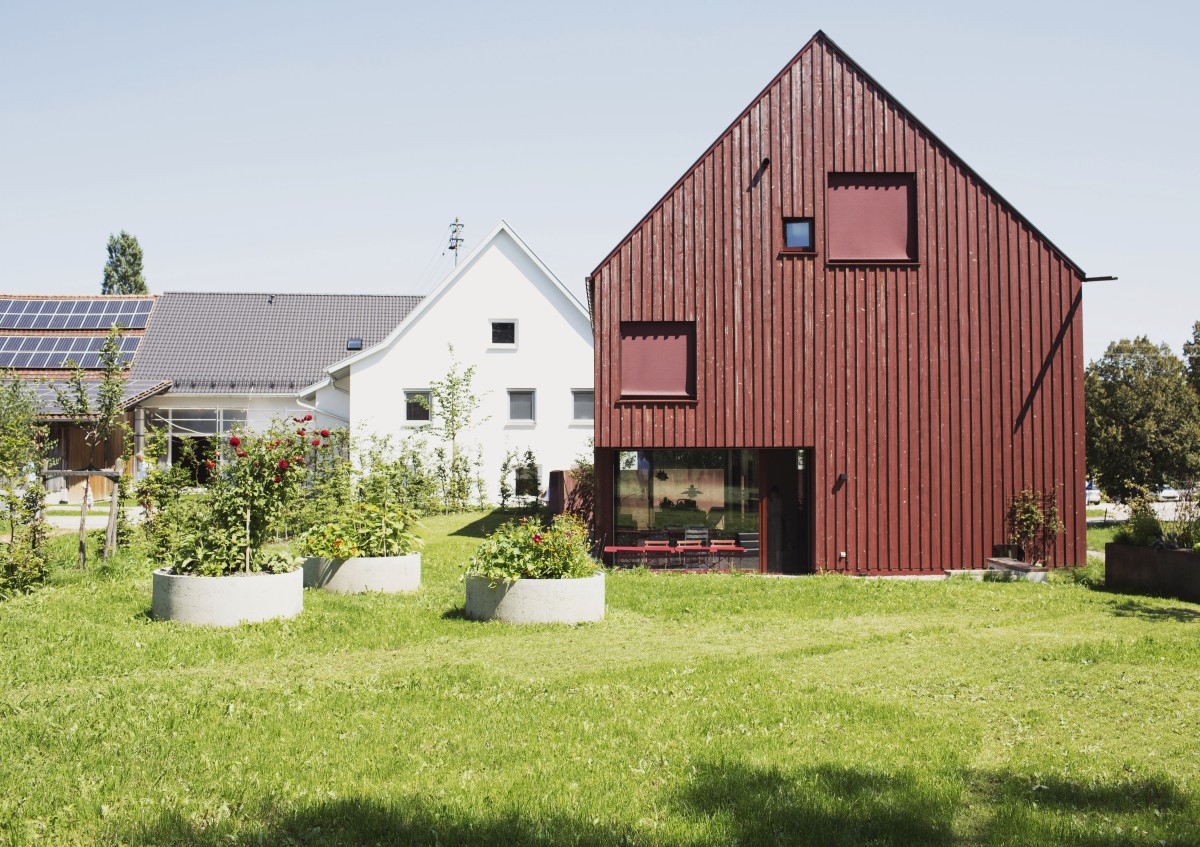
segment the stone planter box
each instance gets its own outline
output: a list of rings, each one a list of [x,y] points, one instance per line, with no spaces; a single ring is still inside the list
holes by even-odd
[[[1164,550],[1139,546],[1109,543],[1105,547],[1105,587],[1112,591],[1175,598],[1200,604],[1200,554],[1187,550]]]
[[[236,626],[242,623],[296,617],[303,610],[303,573],[299,570],[280,574],[258,573],[214,577],[176,574],[164,568],[153,571],[152,617],[159,620],[169,620],[198,625],[223,626]]]
[[[303,583],[305,587],[314,587],[333,592],[351,594],[371,591],[387,593],[413,592],[419,588],[421,575],[421,553],[413,553],[402,556],[386,557],[358,557],[347,559],[311,557],[305,559],[303,565]]]
[[[986,560],[987,570],[1003,571],[1013,574],[1016,578],[1034,582],[1046,582],[1049,568],[1045,566],[1037,566],[1011,558],[995,557]]]
[[[572,623],[603,621],[605,610],[605,584],[603,571],[591,577],[576,579],[519,579],[514,582],[498,582],[493,586],[486,577],[470,576],[466,577],[466,615],[469,619],[483,621],[496,620],[508,623]]]

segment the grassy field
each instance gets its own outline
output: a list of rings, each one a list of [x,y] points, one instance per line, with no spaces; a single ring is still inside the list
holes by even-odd
[[[463,619],[460,568],[494,517],[432,518],[422,590],[410,597],[307,595],[302,618],[223,631],[188,628],[149,620],[150,579],[135,556],[83,576],[63,569],[45,590],[0,605],[0,844],[271,845],[776,845],[1196,845],[1200,841],[1200,605],[1109,594],[1065,577],[1051,584],[878,581],[829,576],[795,579],[619,573],[609,576],[608,619],[597,626],[515,628]]]

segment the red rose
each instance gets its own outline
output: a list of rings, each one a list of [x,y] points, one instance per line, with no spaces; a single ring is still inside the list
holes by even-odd
[[[320,446],[321,442],[319,438],[316,438],[311,441],[312,446],[317,447],[315,446]]]
[[[207,468],[211,469],[215,468],[216,465],[214,461],[210,460],[209,460],[205,463],[207,467]]]
[[[282,477],[278,476],[275,476],[273,480],[275,483],[279,483],[282,481]]]
[[[287,469],[289,465],[288,461],[285,458],[279,461],[277,466],[281,469]]]
[[[330,433],[327,429],[323,429],[320,431],[320,435],[324,438],[328,438],[330,434]]]
[[[539,533],[534,533],[532,536],[532,540],[534,544],[539,544],[542,540],[543,536]]]
[[[239,458],[244,458],[248,456],[247,452],[240,449],[236,451],[236,456]]]
[[[306,431],[305,429],[301,429],[299,430],[298,430],[297,434],[302,437],[306,435]]]
[[[302,422],[302,418],[298,417],[293,417],[294,422],[298,423]]]
[[[236,447],[240,445],[241,441],[236,435],[235,436],[231,436],[228,443],[232,446]]]
[[[304,421],[310,421],[314,418],[312,414],[308,414],[304,417]]]

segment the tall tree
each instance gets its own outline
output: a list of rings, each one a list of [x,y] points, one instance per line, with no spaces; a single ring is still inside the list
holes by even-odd
[[[143,252],[136,237],[123,230],[116,236],[110,235],[107,246],[108,257],[104,269],[102,287],[102,295],[125,295],[148,294],[148,288],[143,275]]]
[[[1167,484],[1191,483],[1200,477],[1200,399],[1188,384],[1183,363],[1164,345],[1154,345],[1145,336],[1111,343],[1102,357],[1088,365],[1085,375],[1086,437],[1087,466],[1091,475],[1108,494],[1123,500],[1141,487],[1152,488]]]
[[[1192,338],[1183,345],[1184,360],[1188,382],[1200,397],[1200,320],[1194,324]]]

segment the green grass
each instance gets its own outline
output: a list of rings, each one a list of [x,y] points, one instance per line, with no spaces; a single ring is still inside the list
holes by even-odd
[[[1120,523],[1113,523],[1106,526],[1089,526],[1086,530],[1086,535],[1087,549],[1102,552],[1105,544],[1113,541],[1116,534],[1120,527]]]
[[[608,617],[601,625],[516,627],[465,621],[459,570],[494,517],[430,518],[422,591],[408,597],[307,595],[302,618],[226,630],[197,629],[149,620],[149,566],[130,554],[85,576],[64,568],[44,590],[0,605],[0,843],[270,845],[709,845],[1200,844],[1200,696],[1200,605],[1104,593],[1062,576],[1050,584],[880,581],[827,576],[796,579],[615,573],[608,579]]]

